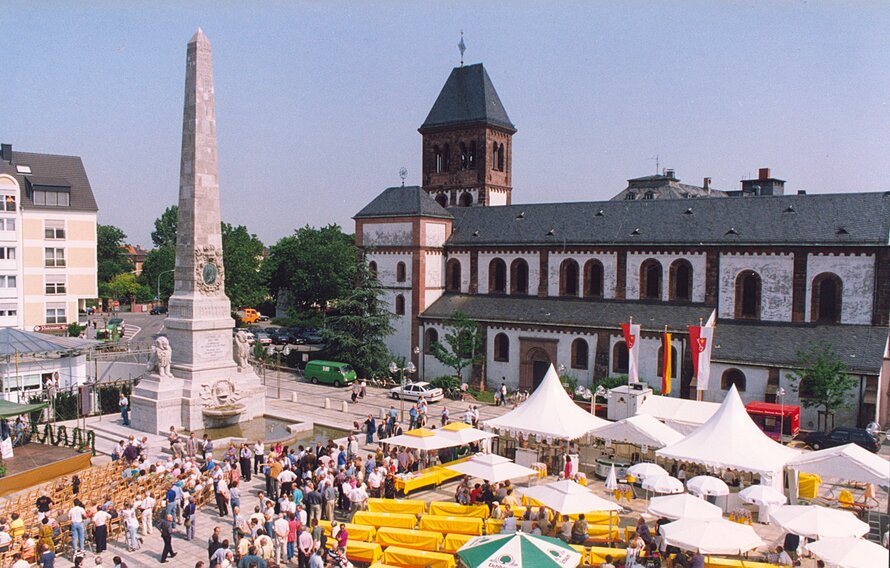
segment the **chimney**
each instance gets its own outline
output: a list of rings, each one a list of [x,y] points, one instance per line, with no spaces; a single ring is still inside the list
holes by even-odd
[[[797,193],[797,195],[807,195],[807,194],[806,190],[798,190]]]
[[[771,173],[770,168],[760,168],[758,172],[758,179],[761,180],[766,180],[771,178]]]
[[[710,186],[711,182],[712,181],[710,177],[705,177],[703,180],[703,188],[706,192],[710,194],[711,190]]]
[[[0,159],[7,160],[12,165],[12,144],[0,144]]]
[[[665,172],[665,176],[671,180],[675,179],[675,170],[673,169],[666,169]]]

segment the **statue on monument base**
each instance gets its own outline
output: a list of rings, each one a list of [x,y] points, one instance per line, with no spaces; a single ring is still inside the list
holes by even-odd
[[[238,372],[241,374],[248,365],[249,352],[250,348],[247,337],[246,332],[240,329],[235,335],[233,342],[233,349],[234,359],[237,365]]]
[[[154,372],[161,377],[174,377],[171,371],[172,351],[168,339],[163,336],[156,338],[147,367],[148,372]]]

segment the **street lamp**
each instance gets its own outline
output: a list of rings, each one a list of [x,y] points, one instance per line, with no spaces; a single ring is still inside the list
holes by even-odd
[[[595,411],[595,404],[596,398],[603,398],[607,400],[611,398],[611,392],[606,390],[603,385],[598,385],[595,391],[591,411],[593,415]]]
[[[158,274],[157,278],[157,282],[156,291],[157,289],[156,299],[159,303],[160,301],[160,279],[163,274],[170,273],[175,271],[175,267],[174,269],[165,270]]]
[[[784,388],[779,387],[776,394],[780,401],[780,433],[779,442],[781,443],[783,439],[784,425],[784,400],[786,392]]]
[[[400,402],[400,422],[404,422],[404,387],[406,386],[405,373],[412,374],[417,370],[413,362],[409,361],[406,366],[401,368],[393,361],[391,361],[388,368],[390,373],[393,374],[400,373],[400,384],[402,388],[399,398]]]

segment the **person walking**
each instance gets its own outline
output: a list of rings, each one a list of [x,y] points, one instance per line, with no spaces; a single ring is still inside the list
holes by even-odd
[[[84,551],[84,542],[85,538],[84,527],[84,521],[86,513],[82,503],[79,499],[74,499],[74,506],[68,511],[68,515],[71,525],[72,550],[74,554],[81,553]]]
[[[376,432],[376,422],[372,414],[369,414],[367,420],[365,421],[366,433],[366,444],[370,445],[374,443],[374,435]]]
[[[125,394],[122,391],[119,395],[119,407],[121,415],[123,426],[130,426],[129,415],[129,401]]]
[[[156,500],[149,492],[141,502],[141,515],[143,530],[143,535],[153,534],[153,526],[152,521],[153,511],[156,504]]]
[[[502,383],[500,387],[499,392],[500,404],[507,406],[507,387],[505,382],[502,378]]]
[[[107,549],[107,540],[108,530],[107,523],[111,516],[108,512],[101,508],[92,516],[93,532],[97,555],[103,552]]]
[[[173,519],[171,514],[166,514],[164,519],[160,523],[160,530],[164,546],[161,555],[160,563],[165,563],[168,557],[174,557],[178,554],[172,550]]]
[[[303,527],[300,531],[297,542],[298,548],[298,562],[299,568],[309,568],[309,559],[313,551],[314,543],[310,532]]]
[[[239,463],[241,470],[241,475],[247,483],[251,481],[251,475],[252,471],[251,467],[251,463],[253,455],[250,449],[246,443],[242,443],[239,452]]]
[[[125,526],[127,533],[128,551],[133,552],[141,547],[138,535],[139,523],[139,517],[133,506],[129,503],[125,503],[125,507],[121,514],[122,520]]]
[[[186,540],[193,540],[195,536],[195,528],[197,507],[192,497],[188,496],[186,499],[186,504],[183,509],[184,523],[186,530]]]
[[[259,475],[261,472],[262,465],[264,462],[265,449],[264,444],[261,440],[257,440],[253,447],[253,475]]]

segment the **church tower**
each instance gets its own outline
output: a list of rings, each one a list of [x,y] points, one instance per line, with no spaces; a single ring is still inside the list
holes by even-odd
[[[422,126],[418,129],[422,136],[422,171],[423,189],[443,207],[460,206],[484,206],[507,205],[511,204],[512,178],[512,135],[516,132],[482,63],[454,68]]]

